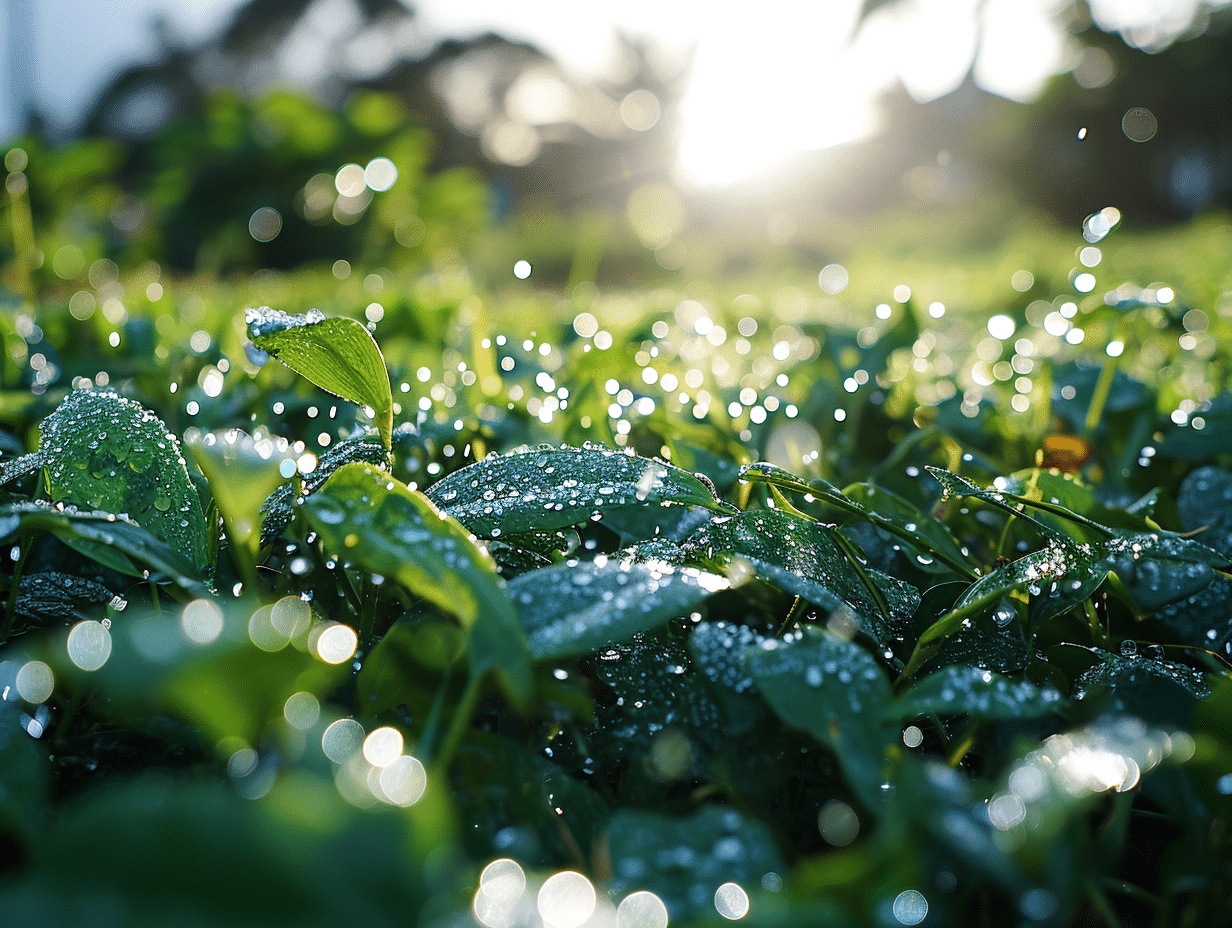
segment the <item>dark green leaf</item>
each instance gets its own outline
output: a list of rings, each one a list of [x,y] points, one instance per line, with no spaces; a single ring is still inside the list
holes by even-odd
[[[664,463],[595,446],[576,447],[545,447],[492,456],[448,475],[426,491],[430,500],[477,535],[490,538],[512,533],[549,530],[580,524],[598,515],[624,508],[693,506],[719,511],[724,508],[705,483],[693,474]]]
[[[754,888],[767,872],[784,872],[785,864],[768,827],[730,807],[707,805],[685,818],[654,812],[623,809],[613,815],[606,834],[613,875],[608,888],[615,894],[623,895],[635,890],[648,889],[663,899],[672,921],[713,916],[715,892],[726,882]]]
[[[293,316],[264,307],[248,310],[246,315],[249,337],[255,345],[321,388],[357,404],[369,406],[374,412],[374,422],[385,450],[390,448],[392,439],[392,394],[383,357],[379,348],[366,327],[356,320],[344,317],[326,318],[316,310],[305,315]]]
[[[0,506],[0,538],[7,541],[21,534],[51,533],[75,550],[120,573],[139,578],[152,571],[189,592],[200,595],[206,591],[195,566],[164,542],[128,518],[111,513],[82,511],[70,505],[31,501]]]
[[[393,580],[459,619],[470,633],[470,657],[474,674],[494,671],[509,697],[524,706],[532,685],[530,661],[517,615],[488,556],[455,521],[441,514],[423,495],[409,489],[382,470],[356,462],[340,467],[304,504],[305,514],[327,548],[342,560]]]
[[[384,468],[389,456],[378,442],[371,441],[368,436],[360,435],[341,441],[321,455],[314,470],[302,478],[302,491],[305,496],[315,492],[342,465],[352,463],[364,463]],[[293,482],[288,482],[271,493],[260,506],[263,517],[260,545],[264,547],[276,540],[293,518],[295,510],[293,505],[296,487]]]
[[[1062,705],[1062,695],[1054,689],[1038,687],[1027,680],[1014,681],[1002,675],[970,665],[952,665],[926,677],[897,699],[890,708],[889,717],[902,721],[922,715],[966,715],[983,720],[1035,718],[1056,712]]]
[[[782,719],[790,725],[805,730],[834,751],[846,774],[848,786],[869,806],[875,808],[886,750],[896,741],[897,729],[881,720],[892,700],[890,687],[884,673],[869,653],[859,646],[811,626],[789,641],[766,642],[761,648],[747,652],[746,660],[759,692]]]
[[[521,615],[531,653],[538,660],[581,654],[627,640],[638,632],[652,628],[671,618],[688,613],[714,592],[729,587],[727,579],[690,567],[681,567],[660,561],[637,562],[630,556],[586,562],[566,562],[523,574],[509,583],[508,592]]]
[[[772,583],[823,608],[833,610],[843,604],[854,613],[862,630],[882,646],[902,634],[919,602],[919,592],[906,583],[871,570],[865,571],[889,607],[889,614],[885,617],[850,561],[835,541],[833,528],[777,510],[762,510],[709,521],[690,536],[682,546],[694,557],[740,571],[737,561],[747,566],[752,575]]]
[[[203,509],[188,474],[179,441],[159,419],[134,401],[114,394],[80,390],[69,395],[57,410],[43,422],[40,445],[48,494],[53,502],[64,502],[79,507],[127,515],[170,545],[199,569],[207,565],[207,545]]]

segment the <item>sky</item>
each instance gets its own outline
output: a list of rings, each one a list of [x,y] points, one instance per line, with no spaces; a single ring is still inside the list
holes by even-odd
[[[982,0],[947,0],[907,0],[875,14],[855,36],[853,31],[859,0],[586,0],[420,0],[415,5],[428,39],[471,35],[490,30],[535,43],[580,76],[598,77],[613,65],[616,29],[654,41],[669,57],[693,55],[688,87],[682,101],[681,176],[697,186],[718,186],[769,167],[795,151],[823,148],[871,134],[877,127],[876,96],[899,80],[918,101],[933,99],[953,90],[970,70],[985,89],[1019,101],[1031,99],[1050,75],[1071,66],[1076,49],[1054,24],[1054,13],[1063,0]],[[12,60],[32,83],[35,99],[56,124],[71,125],[104,82],[126,65],[153,57],[159,46],[149,22],[157,11],[167,14],[184,41],[198,41],[216,33],[241,0],[0,0],[0,36],[13,37],[14,13],[33,24],[33,43],[5,42],[0,54],[0,139],[14,130]],[[1092,11],[1101,25],[1167,33],[1190,21],[1202,0],[1091,0]]]

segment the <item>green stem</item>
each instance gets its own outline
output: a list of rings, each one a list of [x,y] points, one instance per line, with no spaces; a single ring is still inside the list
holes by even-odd
[[[1103,364],[1099,378],[1094,389],[1091,401],[1084,422],[1084,437],[1090,439],[1098,426],[1111,389],[1119,362],[1119,357],[1107,357]]]
[[[30,539],[22,533],[18,538],[18,544],[20,552],[19,558],[10,581],[11,588],[3,626],[0,630],[0,644],[6,643],[12,632],[16,617],[16,608],[21,578],[25,562],[31,546]]]
[[[447,666],[444,671],[441,681],[425,722],[424,729],[420,739],[418,748],[420,761],[426,765],[430,765],[435,752],[444,706],[449,693],[453,675],[452,668]]]
[[[361,605],[361,617],[359,638],[361,653],[367,656],[374,642],[375,620],[379,589],[372,581],[369,575],[365,575],[362,582]]]
[[[964,732],[962,737],[951,749],[947,758],[947,764],[952,768],[957,768],[965,756],[974,744],[978,733],[978,723],[972,722]]]
[[[1121,928],[1115,912],[1100,887],[1093,882],[1088,881],[1085,885],[1086,892],[1093,907],[1111,928]]]
[[[482,691],[483,676],[472,673],[468,679],[466,687],[452,718],[450,726],[442,743],[439,753],[431,759],[435,767],[442,771],[447,770],[455,752],[469,726],[478,704]]]
[[[789,611],[772,636],[779,639],[785,634],[797,623],[799,614],[804,611],[806,604],[802,597],[797,595]]]

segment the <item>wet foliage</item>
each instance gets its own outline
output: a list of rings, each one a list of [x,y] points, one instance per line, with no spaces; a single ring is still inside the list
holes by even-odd
[[[767,307],[749,292],[604,294],[591,280],[554,293],[480,285],[483,254],[461,255],[452,238],[423,265],[356,276],[337,265],[199,295],[110,264],[85,289],[5,302],[0,479],[0,909],[17,925],[383,924],[656,928],[740,919],[756,925],[1155,925],[1220,923],[1232,885],[1232,681],[1232,465],[1227,442],[1230,317],[1223,297],[1187,308],[1166,284],[1027,297],[988,320],[899,296],[856,319],[786,283]],[[328,312],[303,305],[319,286]],[[1116,225],[1106,216],[1085,251]]]

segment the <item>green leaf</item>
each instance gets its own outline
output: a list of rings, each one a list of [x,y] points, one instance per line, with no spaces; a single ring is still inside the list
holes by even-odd
[[[361,435],[343,440],[332,447],[320,457],[314,470],[302,478],[301,489],[304,497],[318,490],[341,465],[352,463],[364,463],[384,468],[388,461],[388,454],[380,444],[371,440],[370,435]],[[292,480],[272,491],[260,506],[263,516],[260,543],[262,547],[272,544],[290,523],[295,513],[294,502],[297,486]]]
[[[1168,603],[1191,596],[1208,586],[1215,578],[1214,568],[1224,569],[1232,565],[1232,560],[1201,542],[1175,534],[1161,532],[1121,533],[1104,543],[1106,566],[1122,581],[1142,610],[1152,612]]]
[[[54,413],[42,422],[40,446],[48,495],[53,502],[63,502],[84,508],[126,515],[162,539],[201,570],[208,563],[204,516],[200,500],[191,482],[177,438],[169,432],[161,420],[134,401],[115,394],[80,390],[71,393]]]
[[[624,508],[695,506],[717,511],[731,509],[717,499],[708,486],[694,474],[661,462],[590,445],[581,448],[548,446],[491,456],[448,475],[426,491],[429,499],[480,537],[490,538],[512,533],[539,532],[580,524],[608,512]]]
[[[727,579],[690,567],[682,567],[659,561],[636,562],[630,555],[620,559],[598,559],[594,562],[567,562],[526,573],[509,582],[507,589],[521,616],[531,654],[538,660],[581,654],[624,641],[671,618],[688,613],[714,592],[729,587]]]
[[[23,574],[20,579],[14,610],[17,617],[23,620],[27,626],[47,626],[72,624],[83,619],[96,618],[105,613],[105,606],[115,600],[121,609],[126,604],[122,598],[101,583],[82,577],[58,571],[50,570]]]
[[[705,805],[686,818],[653,811],[622,809],[613,814],[607,830],[607,845],[613,872],[607,888],[615,895],[624,895],[636,890],[650,889],[665,903],[674,921],[713,918],[715,893],[722,884],[733,883],[753,889],[767,872],[782,873],[786,867],[772,832],[764,824],[729,806]]]
[[[941,648],[945,641],[979,618],[996,611],[1006,611],[1006,625],[1017,616],[1012,602],[1028,600],[1032,622],[1039,624],[1057,616],[1091,596],[1108,575],[1108,566],[1091,546],[1079,546],[1059,536],[1050,540],[1047,547],[1026,555],[986,575],[971,585],[950,610],[923,632],[903,673],[904,679],[912,676]]]
[[[194,595],[202,595],[206,588],[196,567],[175,550],[127,517],[108,512],[83,511],[62,503],[54,504],[43,501],[29,501],[0,506],[0,540],[8,541],[21,535],[44,533],[52,534],[75,550],[104,566],[129,576],[141,578],[151,571]]]
[[[834,751],[845,773],[848,785],[868,807],[876,808],[886,750],[896,741],[897,728],[883,721],[882,716],[893,699],[887,677],[870,654],[858,645],[810,626],[793,639],[766,643],[745,653],[756,687],[779,717],[792,726],[805,730]]]
[[[830,611],[844,604],[857,616],[861,629],[881,646],[902,634],[919,602],[919,592],[906,583],[869,569],[865,571],[889,607],[888,625],[858,573],[834,539],[835,531],[829,527],[779,510],[760,510],[712,520],[693,533],[682,546],[692,556],[739,571],[742,564],[755,576]]]
[[[367,571],[389,578],[459,619],[468,631],[472,672],[479,676],[493,670],[507,694],[518,706],[525,706],[532,686],[530,659],[517,615],[499,580],[490,557],[475,545],[464,528],[438,511],[424,495],[409,489],[382,470],[354,462],[341,467],[303,504],[307,518],[329,551]]]
[[[1120,655],[1097,648],[1085,649],[1096,655],[1099,660],[1075,680],[1074,697],[1079,700],[1092,699],[1103,693],[1110,694],[1113,709],[1119,713],[1131,713],[1151,723],[1172,726],[1188,726],[1195,702],[1207,699],[1211,694],[1211,688],[1205,674],[1180,664],[1163,659],[1163,649],[1157,646],[1147,648],[1145,653],[1139,653],[1135,641],[1124,641]]]
[[[947,667],[925,678],[897,699],[889,709],[886,717],[901,721],[924,715],[968,715],[974,719],[993,720],[1041,717],[1058,711],[1062,704],[1062,696],[1057,690],[1047,687],[1041,688],[1026,680],[1014,681],[1005,676],[973,666],[960,664]]]
[[[268,495],[285,481],[281,467],[288,463],[294,469],[295,457],[285,440],[281,440],[281,451],[273,440],[267,438],[259,440],[237,429],[219,433],[201,433],[191,428],[185,436],[185,443],[208,482],[214,502],[226,523],[230,544],[246,547],[255,555],[261,521],[260,510]]]
[[[388,375],[380,349],[366,327],[356,320],[344,317],[326,318],[317,310],[297,317],[263,307],[248,310],[245,319],[252,343],[321,388],[357,404],[369,406],[374,412],[374,422],[385,450],[391,449],[393,400]]]

